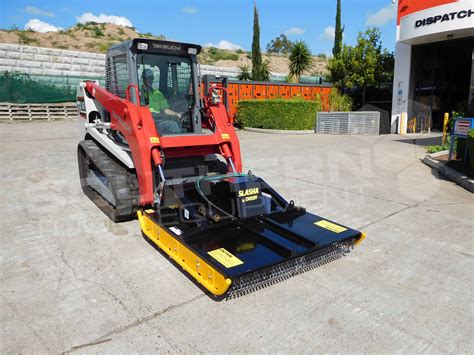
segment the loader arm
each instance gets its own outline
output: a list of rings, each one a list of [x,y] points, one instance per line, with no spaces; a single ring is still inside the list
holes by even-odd
[[[153,178],[155,169],[163,163],[162,154],[168,158],[175,158],[193,156],[202,156],[212,154],[221,154],[230,164],[229,172],[242,172],[242,167],[239,140],[231,123],[225,106],[221,103],[213,104],[206,98],[204,110],[206,117],[214,128],[213,134],[205,135],[169,136],[161,136],[157,131],[149,107],[135,104],[129,99],[134,95],[138,96],[138,89],[136,85],[129,85],[127,89],[127,99],[122,99],[103,88],[93,82],[86,82],[85,89],[92,96],[110,113],[111,129],[119,131],[125,138],[129,146],[137,175],[140,194],[140,206],[154,205],[156,186]]]
[[[152,158],[155,165],[161,164],[161,158],[159,152],[159,138],[150,112],[147,107],[142,107],[126,99],[122,99],[112,94],[105,89],[92,82],[88,81],[85,86],[86,91],[99,102],[106,110],[110,112],[111,129],[119,131],[125,138],[129,145],[137,176],[139,185],[140,197],[140,204],[144,206],[153,204],[154,200],[154,192]],[[136,86],[130,85],[127,89],[127,96],[130,97],[132,90],[137,90]],[[134,94],[138,96],[138,90]]]

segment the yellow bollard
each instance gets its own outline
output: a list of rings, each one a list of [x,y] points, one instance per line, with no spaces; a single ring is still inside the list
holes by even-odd
[[[446,144],[447,136],[447,131],[449,119],[449,113],[445,113],[444,115],[443,130],[442,141],[442,145]]]
[[[406,134],[407,133],[406,128],[405,117],[406,119],[406,113],[404,112],[401,113],[400,125],[400,129],[399,134],[402,135]]]
[[[413,133],[416,133],[416,117],[414,117],[413,120]]]

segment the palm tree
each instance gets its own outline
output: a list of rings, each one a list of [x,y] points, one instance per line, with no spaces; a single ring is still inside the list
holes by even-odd
[[[252,75],[249,66],[245,64],[243,64],[239,66],[240,71],[237,77],[239,81],[248,81],[252,79]]]
[[[312,67],[312,55],[308,45],[302,40],[299,40],[294,43],[289,56],[289,76],[297,82],[299,82],[302,73]]]
[[[270,81],[270,77],[271,75],[269,67],[270,61],[267,59],[261,63],[260,72],[260,80],[265,81]]]

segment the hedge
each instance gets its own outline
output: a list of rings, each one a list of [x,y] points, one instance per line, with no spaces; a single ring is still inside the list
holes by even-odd
[[[238,123],[245,127],[286,130],[310,130],[315,128],[317,112],[322,110],[321,100],[312,101],[308,101],[301,99],[271,99],[269,100],[249,100],[239,101],[238,106],[237,117]]]

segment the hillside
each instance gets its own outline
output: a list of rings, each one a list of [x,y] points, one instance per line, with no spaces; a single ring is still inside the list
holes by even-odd
[[[42,47],[105,53],[111,45],[133,38],[142,37],[160,39],[164,39],[164,36],[155,36],[150,33],[138,33],[135,29],[111,24],[99,23],[89,23],[87,24],[78,24],[64,31],[43,33],[20,30],[0,30],[0,43],[11,43],[28,45]],[[225,67],[237,68],[243,64],[251,66],[251,58],[250,53],[242,50],[233,51],[205,48],[199,58],[200,63],[220,66]],[[288,73],[288,58],[283,55],[268,55],[264,53],[262,58],[270,60],[270,70],[274,72],[283,73]],[[327,73],[327,59],[315,56],[314,59],[314,67],[305,75],[319,75]]]

